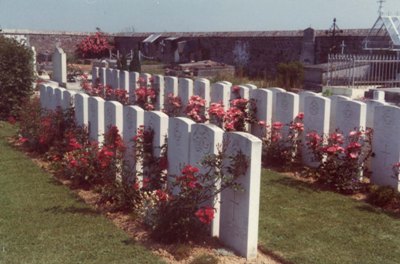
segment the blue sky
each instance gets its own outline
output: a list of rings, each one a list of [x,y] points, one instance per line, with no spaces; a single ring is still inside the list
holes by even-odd
[[[0,28],[12,29],[51,30],[76,31],[95,31],[96,26],[107,32],[118,32],[129,31],[133,28],[138,32],[189,31],[239,31],[262,30],[287,30],[304,29],[310,26],[316,29],[326,29],[331,26],[333,18],[336,17],[340,28],[371,28],[377,17],[378,5],[377,0],[0,0]],[[384,11],[395,15],[400,14],[400,0],[387,0],[384,4]]]

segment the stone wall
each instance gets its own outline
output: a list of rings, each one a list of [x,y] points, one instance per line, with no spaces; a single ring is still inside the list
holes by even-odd
[[[334,52],[341,52],[340,46],[343,40],[345,45],[344,52],[348,54],[358,54],[365,53],[362,49],[362,42],[368,33],[367,29],[344,30],[334,38],[325,31],[308,28],[304,30],[288,31],[259,31],[237,32],[193,32],[134,33],[127,35],[112,35],[117,50],[125,54],[140,47],[145,54],[142,41],[152,34],[160,34],[159,38],[150,44],[152,53],[144,55],[156,58],[165,63],[173,63],[178,58],[180,63],[195,60],[204,60],[208,59],[232,65],[251,75],[270,76],[275,74],[276,66],[279,62],[300,61],[310,64],[319,64],[327,61],[327,56],[332,50],[332,45],[336,46]],[[57,43],[66,52],[69,58],[74,52],[77,44],[85,37],[92,33],[60,32],[44,32],[4,30],[3,34],[11,34],[28,36],[30,44],[36,47],[39,61],[44,54],[51,54]],[[186,47],[182,46],[183,41],[187,43]],[[173,39],[167,42],[168,38]]]

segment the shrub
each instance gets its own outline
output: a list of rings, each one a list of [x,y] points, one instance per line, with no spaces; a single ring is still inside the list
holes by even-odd
[[[0,35],[0,119],[6,120],[10,116],[16,117],[18,113],[22,108],[23,104],[33,93],[34,72],[33,71],[33,52],[15,40]]]
[[[325,185],[333,188],[342,193],[353,193],[361,190],[364,186],[362,179],[366,170],[366,162],[371,155],[372,129],[364,131],[357,129],[350,132],[347,138],[341,133],[337,131],[324,138],[324,135],[319,135],[315,132],[311,132],[306,135],[307,145],[313,155],[313,160],[320,165],[314,170],[314,174],[321,183]]]
[[[20,127],[19,131],[20,137],[26,139],[25,141],[30,150],[40,153],[44,153],[52,150],[53,152],[62,153],[67,143],[66,140],[66,133],[76,128],[74,117],[74,110],[72,109],[63,110],[60,108],[54,111],[41,109],[39,99],[35,98],[24,102],[24,109],[19,113],[20,123]]]
[[[293,167],[301,163],[302,134],[304,129],[303,120],[304,114],[300,112],[290,124],[284,124],[278,121],[273,123],[270,129],[263,122],[258,124],[265,127],[265,134],[263,138],[263,149],[262,158],[264,166],[279,166],[289,170]],[[288,132],[286,137],[283,137],[283,131],[284,127],[288,127]]]
[[[76,52],[79,58],[100,58],[108,56],[109,49],[111,49],[111,45],[110,41],[106,35],[101,32],[97,32],[93,35],[88,36],[81,41],[77,46]]]
[[[240,152],[230,156],[227,156],[224,149],[220,149],[218,155],[211,155],[205,158],[202,163],[202,168],[205,168],[206,173],[201,173],[198,168],[187,164],[181,171],[181,175],[174,178],[170,183],[169,189],[165,190],[158,189],[150,194],[150,199],[144,199],[147,205],[151,203],[151,214],[147,214],[151,221],[147,222],[151,229],[151,236],[156,240],[165,243],[171,243],[182,242],[201,239],[205,234],[214,217],[214,199],[215,195],[227,188],[231,188],[237,191],[243,190],[240,184],[235,181],[248,169],[248,158]]]

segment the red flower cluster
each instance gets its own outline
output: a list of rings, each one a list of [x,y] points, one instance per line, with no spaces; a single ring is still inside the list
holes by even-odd
[[[203,123],[207,120],[205,114],[205,108],[206,100],[202,98],[199,96],[195,95],[190,98],[185,110],[186,115],[197,123]]]
[[[210,224],[214,218],[214,211],[215,209],[211,207],[207,206],[203,207],[202,207],[196,211],[195,215],[199,220],[201,222],[205,224]]]
[[[303,120],[304,118],[304,114],[305,113],[301,112],[296,116],[296,119]]]
[[[108,39],[103,32],[96,32],[95,35],[88,36],[81,41],[77,46],[77,51],[83,55],[83,57],[90,58],[95,58],[100,57],[106,54],[111,47],[110,43]]]
[[[181,112],[182,104],[181,98],[179,96],[175,96],[171,93],[167,95],[167,99],[164,105],[163,113],[164,111],[168,116],[173,117],[179,116]]]
[[[307,143],[306,143],[312,150],[316,150],[321,144],[322,143],[322,139],[318,133],[316,132],[311,132],[306,135],[307,141]]]
[[[156,90],[152,87],[153,81],[152,77],[150,80],[151,85],[148,85],[147,81],[143,78],[139,78],[138,82],[137,82],[139,86],[140,87],[135,90],[135,103],[142,108],[149,111],[154,110],[154,105],[156,101],[157,95]]]
[[[276,130],[279,130],[283,128],[283,123],[282,123],[278,121],[276,122],[275,122],[272,124],[272,128]]]
[[[187,165],[181,170],[182,176],[177,177],[176,179],[180,184],[183,188],[188,188],[190,189],[199,188],[202,186],[198,183],[196,175],[194,174],[199,172],[199,169],[196,167],[189,165]]]
[[[87,80],[87,76],[82,74],[81,87],[88,95],[93,96],[98,96],[106,100],[114,100],[119,102],[125,105],[128,104],[128,92],[124,89],[114,88],[108,85],[104,86],[104,85],[98,82],[97,82],[93,85]]]
[[[163,202],[168,200],[169,196],[165,191],[159,189],[157,190],[156,191],[156,196],[157,196],[159,200]]]
[[[224,107],[222,103],[211,103],[209,109],[208,108],[208,113],[210,118],[210,122],[217,125],[221,126],[223,123],[225,115],[225,112]]]

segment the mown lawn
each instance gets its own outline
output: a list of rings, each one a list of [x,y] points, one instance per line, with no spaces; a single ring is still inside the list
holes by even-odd
[[[7,124],[0,122],[0,263],[161,263],[161,261],[147,250],[133,242],[126,234],[84,203],[64,186],[57,185],[50,175],[39,168],[22,153],[10,147],[5,138],[16,132]],[[263,170],[262,181],[260,213],[259,242],[262,249],[281,257],[285,263],[338,263],[342,264],[351,263],[373,264],[378,263],[400,263],[400,216],[391,215],[369,205],[335,193],[319,190],[269,170]]]
[[[340,264],[353,263],[367,264],[400,263],[400,216],[388,214],[379,209],[345,196],[326,191],[322,191],[312,188],[306,184],[281,175],[270,170],[263,170],[261,195],[259,241],[262,248],[281,257],[289,263],[321,263],[325,264],[334,263]]]
[[[10,147],[5,138],[14,134],[14,129],[4,122],[0,122],[0,263],[27,263],[31,264],[56,263],[163,263],[160,259],[144,248],[138,245],[123,232],[97,212],[86,205],[66,187],[57,184],[48,173],[44,172],[22,153]]]

